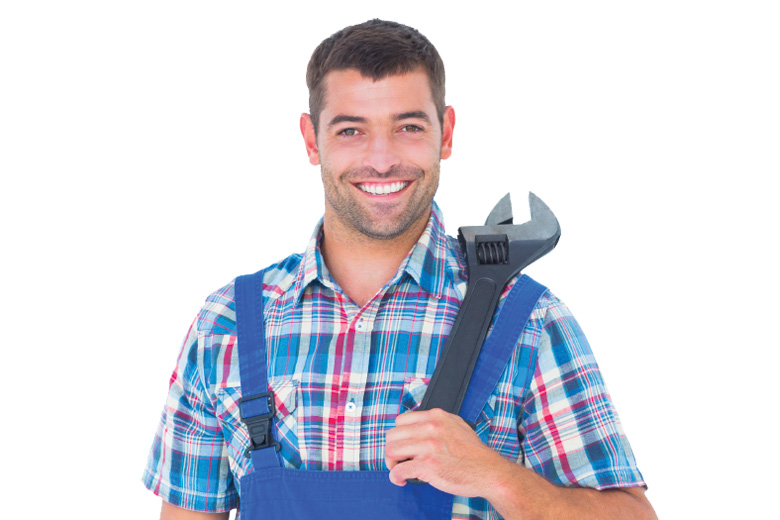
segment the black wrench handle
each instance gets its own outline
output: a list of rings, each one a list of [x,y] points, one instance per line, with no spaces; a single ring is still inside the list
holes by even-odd
[[[421,404],[419,410],[428,410],[438,408],[453,414],[458,414],[464,399],[483,343],[503,286],[490,278],[482,277],[469,284],[464,302],[453,326]],[[425,484],[421,479],[407,479],[407,483]],[[469,359],[468,363],[463,363],[463,359]]]
[[[504,284],[487,277],[478,277],[474,282],[470,283],[463,303],[433,374],[419,409],[424,410],[439,408],[450,413],[458,414],[462,404],[494,311]]]

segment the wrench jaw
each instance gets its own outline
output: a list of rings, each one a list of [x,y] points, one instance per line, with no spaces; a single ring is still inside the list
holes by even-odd
[[[513,216],[510,195],[508,192],[492,209],[485,222],[485,226],[509,225],[513,224]]]
[[[498,202],[489,215],[484,226],[468,226],[459,228],[459,240],[462,248],[467,254],[469,273],[469,284],[486,276],[502,286],[523,269],[555,248],[560,237],[561,230],[557,218],[545,203],[533,193],[529,193],[529,201],[531,220],[519,225],[512,224],[513,220],[510,195],[506,195]]]

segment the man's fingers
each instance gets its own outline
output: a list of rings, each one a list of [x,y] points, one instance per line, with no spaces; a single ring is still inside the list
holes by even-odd
[[[389,439],[385,447],[385,461],[388,469],[392,470],[398,464],[411,459],[420,457],[432,449],[431,442],[426,439],[413,438],[409,439],[403,439],[391,441]]]
[[[410,438],[436,437],[446,433],[447,427],[447,422],[452,420],[447,413],[439,409],[435,409],[425,411],[409,412],[399,415],[396,419],[395,427],[389,430],[386,435],[387,442]]]
[[[449,415],[448,413],[440,409],[435,409],[420,411],[411,411],[400,414],[396,419],[396,426],[413,424],[443,418]]]
[[[394,485],[403,486],[407,484],[407,480],[415,478],[421,478],[421,465],[417,462],[413,460],[407,460],[409,461],[404,461],[397,464],[390,470],[390,480]]]

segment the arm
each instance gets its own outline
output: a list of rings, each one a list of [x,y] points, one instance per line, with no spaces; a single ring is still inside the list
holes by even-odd
[[[167,503],[199,511],[227,511],[238,505],[238,492],[234,487],[227,448],[221,424],[214,406],[215,399],[203,374],[210,373],[203,367],[204,359],[212,359],[202,352],[213,344],[211,335],[199,333],[196,320],[184,341],[176,366],[170,380],[169,391],[149,455],[143,478],[144,485]]]
[[[656,516],[641,487],[621,488],[602,491],[584,488],[568,488],[555,486],[530,470],[505,459],[482,442],[468,425],[460,417],[438,410],[420,412],[409,412],[398,417],[395,427],[387,433],[386,461],[393,484],[404,486],[408,478],[418,478],[446,492],[467,497],[482,496],[505,518],[531,520],[575,518],[579,520],[595,519],[602,520],[655,520]]]
[[[207,513],[183,509],[163,501],[160,517],[160,520],[228,520],[229,516],[229,512],[219,513]]]
[[[503,460],[512,467],[506,467],[507,477],[500,478],[488,501],[507,519],[519,518],[526,519],[563,519],[567,518],[613,520],[635,519],[640,520],[657,520],[654,510],[646,497],[644,488],[638,487],[613,489],[601,491],[589,488],[566,488],[554,486],[532,471]],[[534,504],[528,501],[527,496],[535,496]]]
[[[655,515],[644,494],[644,483],[637,469],[628,443],[624,436],[597,365],[584,335],[566,307],[549,294],[544,300],[544,318],[530,324],[539,333],[521,338],[521,345],[538,347],[537,365],[528,392],[515,393],[519,432],[526,463],[532,470],[506,459],[482,442],[466,423],[456,416],[437,410],[402,414],[396,421],[396,427],[387,433],[386,460],[393,483],[404,485],[407,478],[419,478],[447,492],[468,497],[479,496],[485,498],[506,518],[621,518],[653,519]]]

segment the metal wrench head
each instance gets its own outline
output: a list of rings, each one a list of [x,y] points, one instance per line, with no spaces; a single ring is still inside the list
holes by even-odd
[[[513,215],[510,194],[508,193],[503,197],[501,198],[491,211],[485,222],[485,226],[509,225],[513,224]],[[535,196],[531,193],[530,196]]]
[[[509,240],[541,240],[545,241],[556,240],[560,235],[560,226],[554,214],[546,204],[533,193],[529,191],[529,201],[531,220],[519,225],[514,225],[510,195],[508,192],[494,207],[487,219],[484,226],[471,226],[461,227],[460,231],[467,241],[478,234],[482,235],[489,234],[506,234]]]
[[[560,228],[557,218],[545,203],[534,194],[529,192],[529,201],[531,220],[519,225],[513,224],[513,219],[510,196],[506,195],[498,202],[490,213],[484,226],[468,226],[459,228],[459,238],[464,246],[471,244],[471,247],[466,247],[470,269],[475,265],[500,264],[507,266],[500,271],[514,274],[550,251],[556,246],[560,236]]]

